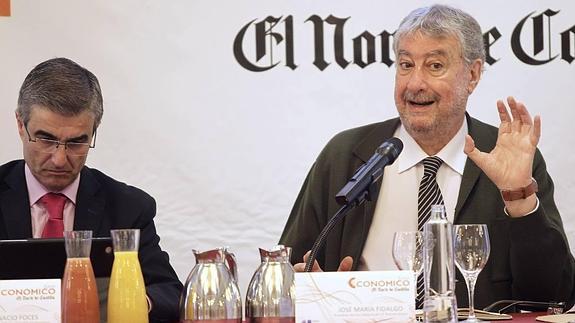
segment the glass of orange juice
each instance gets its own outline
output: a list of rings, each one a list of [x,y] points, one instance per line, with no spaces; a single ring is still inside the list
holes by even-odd
[[[139,229],[122,229],[118,230],[111,230],[114,252],[114,259],[108,292],[107,323],[120,323],[131,322],[148,323],[148,307],[145,286],[143,277],[138,257],[139,237],[140,233]]]
[[[92,237],[92,231],[65,231],[64,235],[67,258],[62,285],[62,323],[68,323],[72,322],[95,323],[100,323],[99,302],[97,288],[93,270],[89,256],[90,256]]]

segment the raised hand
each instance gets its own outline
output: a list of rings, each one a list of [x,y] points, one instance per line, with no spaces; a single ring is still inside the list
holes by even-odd
[[[531,184],[533,161],[536,149],[541,133],[541,121],[539,116],[532,118],[523,103],[517,101],[512,97],[507,97],[508,110],[504,102],[500,100],[496,103],[501,123],[495,148],[489,153],[479,151],[475,146],[473,139],[467,134],[464,151],[495,184],[501,190],[518,189]],[[529,198],[505,203],[510,216],[517,216],[525,214],[534,208],[536,204],[535,196],[530,196]]]

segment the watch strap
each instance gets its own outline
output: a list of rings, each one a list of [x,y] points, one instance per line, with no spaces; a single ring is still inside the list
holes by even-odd
[[[535,179],[533,177],[532,180],[530,184],[524,187],[518,189],[510,190],[501,190],[501,195],[504,201],[513,201],[526,198],[537,192],[538,192],[538,185]]]

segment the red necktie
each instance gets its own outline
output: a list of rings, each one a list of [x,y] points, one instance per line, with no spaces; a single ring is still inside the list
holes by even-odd
[[[47,193],[39,200],[44,206],[48,212],[49,218],[44,227],[42,234],[42,238],[59,238],[63,237],[64,225],[63,216],[63,212],[65,204],[67,199],[65,195],[54,193]]]

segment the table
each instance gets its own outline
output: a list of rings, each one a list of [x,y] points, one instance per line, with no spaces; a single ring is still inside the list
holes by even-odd
[[[535,312],[533,313],[515,313],[511,314],[513,318],[511,321],[500,321],[503,322],[540,322],[535,319],[539,316],[549,315],[545,312]]]

